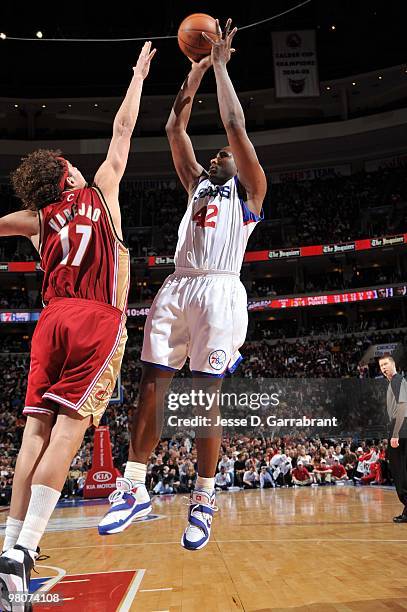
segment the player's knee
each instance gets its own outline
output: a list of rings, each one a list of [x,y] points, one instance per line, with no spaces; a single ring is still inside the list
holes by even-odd
[[[31,441],[41,442],[48,441],[50,437],[51,432],[53,423],[53,419],[52,415],[47,416],[43,418],[38,418],[28,417],[26,425],[24,429],[23,440],[24,441],[30,440]]]
[[[53,431],[52,436],[52,444],[57,447],[60,445],[61,448],[71,449],[74,453],[78,449],[83,439],[85,431],[81,429],[73,428],[74,429],[69,429]]]

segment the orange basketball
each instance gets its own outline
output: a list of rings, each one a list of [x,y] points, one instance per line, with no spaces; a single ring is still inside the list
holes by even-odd
[[[178,32],[178,43],[181,50],[186,56],[197,62],[211,53],[211,44],[202,36],[202,32],[206,32],[212,39],[216,34],[216,22],[214,18],[206,14],[196,13],[185,18],[180,25]]]

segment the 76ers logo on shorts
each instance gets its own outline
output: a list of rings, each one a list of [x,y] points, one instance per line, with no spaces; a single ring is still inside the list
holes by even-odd
[[[224,367],[226,360],[226,354],[224,350],[216,350],[212,352],[211,352],[209,356],[209,365],[214,369],[218,371],[224,369]]]

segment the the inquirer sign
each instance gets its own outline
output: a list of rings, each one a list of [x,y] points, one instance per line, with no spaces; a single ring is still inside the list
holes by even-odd
[[[336,243],[275,249],[271,250],[253,251],[247,252],[244,258],[244,262],[248,263],[252,262],[276,260],[286,260],[301,257],[305,257],[327,255],[339,255],[353,252],[386,247],[392,247],[407,244],[407,233],[397,235],[363,239],[341,243]],[[148,267],[165,266],[170,266],[174,265],[174,258],[167,256],[149,256],[148,261]]]
[[[398,246],[407,244],[407,234],[399,234],[394,236],[364,239],[333,244],[296,247],[251,252],[247,252],[244,259],[245,262],[250,262],[274,260],[278,259],[283,260],[301,257],[305,257],[325,255],[339,255],[354,252],[378,248]]]
[[[351,252],[387,247],[401,246],[407,243],[407,233],[391,236],[363,239],[341,243],[334,243],[323,245],[318,245],[283,248],[279,248],[271,250],[252,251],[245,254],[244,261],[247,263],[260,261],[281,260],[294,259],[292,258],[326,255],[345,254]],[[25,262],[0,262],[0,272],[36,272],[41,271],[39,262],[33,261]],[[137,258],[138,262],[147,262],[148,267],[168,267],[174,265],[174,257],[168,256],[150,256],[147,258]]]

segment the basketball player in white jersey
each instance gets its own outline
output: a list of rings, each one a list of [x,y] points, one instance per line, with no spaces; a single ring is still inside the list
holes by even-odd
[[[165,393],[175,372],[181,369],[188,356],[193,377],[207,380],[206,391],[216,392],[227,370],[233,372],[241,359],[239,349],[245,339],[248,321],[246,292],[239,276],[248,239],[256,224],[262,217],[262,205],[266,190],[266,178],[246,132],[244,114],[226,68],[231,55],[231,43],[236,31],[229,18],[223,34],[217,21],[217,40],[208,39],[212,45],[211,55],[194,64],[176,99],[166,127],[176,171],[188,194],[188,206],[180,226],[175,258],[175,272],[167,278],[155,299],[146,322],[141,360],[144,365],[138,406],[134,413],[131,442],[124,478],[118,479],[116,492],[111,495],[112,506],[99,525],[99,534],[122,532],[133,520],[150,513],[151,505],[145,485],[146,464],[160,437],[160,420]],[[216,430],[208,437],[197,437],[198,473],[195,489],[191,496],[187,526],[181,540],[183,547],[192,550],[200,549],[209,541],[212,518],[215,509],[214,480],[221,440],[221,430]],[[229,143],[212,158],[208,172],[197,162],[190,139],[186,131],[194,98],[203,76],[212,64],[215,73],[220,114]]]

